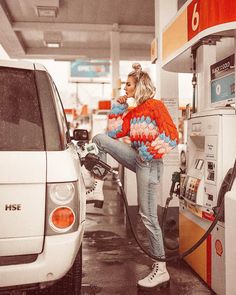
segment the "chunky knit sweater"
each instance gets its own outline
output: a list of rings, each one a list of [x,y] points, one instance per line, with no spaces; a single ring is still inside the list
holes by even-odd
[[[129,135],[131,142],[131,146],[137,150],[140,156],[143,161],[149,161],[153,159],[160,159],[176,146],[178,143],[178,133],[175,125],[172,120],[166,107],[160,100],[150,98],[127,113],[128,104],[124,104],[114,103],[108,118],[108,135],[113,138],[119,138]]]

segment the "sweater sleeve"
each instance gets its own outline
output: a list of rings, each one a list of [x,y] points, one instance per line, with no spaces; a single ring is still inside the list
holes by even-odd
[[[162,101],[158,100],[157,100],[155,104],[155,106],[153,110],[155,118],[159,133],[152,145],[156,150],[158,154],[162,154],[163,156],[176,147],[178,143],[178,132],[176,127],[166,107]]]
[[[113,103],[111,111],[108,117],[108,136],[112,137],[113,138],[120,138],[125,136],[129,134],[130,129],[130,125],[131,111],[126,114],[126,112],[128,108],[128,104]]]

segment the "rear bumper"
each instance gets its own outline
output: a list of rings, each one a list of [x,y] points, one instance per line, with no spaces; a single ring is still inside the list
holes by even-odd
[[[38,258],[32,263],[13,265],[0,266],[0,287],[6,287],[23,285],[28,284],[32,284],[44,282],[48,282],[53,281],[59,279],[65,275],[72,266],[77,253],[81,245],[84,231],[84,221],[79,227],[78,231],[72,233],[55,236],[49,236],[45,237],[44,249],[42,253],[38,255]]]

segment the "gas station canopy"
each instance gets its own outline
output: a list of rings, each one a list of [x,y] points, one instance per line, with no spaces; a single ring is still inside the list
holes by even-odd
[[[48,58],[58,60],[89,59],[109,59],[111,54],[110,52],[111,32],[116,31],[120,32],[119,36],[120,40],[120,59],[125,60],[150,60],[150,46],[151,42],[155,36],[155,17],[154,0],[72,0],[7,0],[5,1],[0,1],[0,16],[1,22],[0,39],[0,43],[11,58],[22,58],[26,59],[41,58]]]

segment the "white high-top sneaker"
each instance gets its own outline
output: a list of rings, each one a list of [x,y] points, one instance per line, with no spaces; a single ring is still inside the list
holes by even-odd
[[[86,192],[86,202],[89,203],[94,203],[94,207],[101,208],[103,207],[104,200],[103,187],[104,182],[103,180],[95,179],[94,181],[94,185],[89,189]]]
[[[137,285],[138,287],[139,288],[145,290],[150,290],[156,288],[164,288],[169,286],[170,277],[168,272],[166,268],[166,263],[164,262],[155,262],[152,267],[153,268],[150,274],[143,279],[138,281]]]

